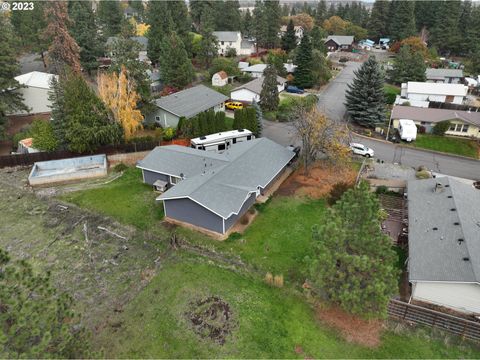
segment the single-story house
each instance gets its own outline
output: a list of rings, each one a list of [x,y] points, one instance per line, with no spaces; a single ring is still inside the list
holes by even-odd
[[[333,35],[329,35],[331,36],[328,36],[324,43],[325,43],[327,50],[327,51],[331,52],[339,50],[344,51],[351,51],[352,49],[353,44],[354,40],[354,36]]]
[[[248,62],[240,61],[238,63],[238,67],[242,72],[243,70],[243,69],[247,68],[251,65]]]
[[[235,49],[236,55],[242,56],[247,56],[252,54],[255,50],[255,46],[254,42],[243,38],[240,31],[214,31],[213,35],[217,38],[218,54],[223,56],[227,54],[229,49]]]
[[[134,36],[129,38],[136,42],[139,46],[138,60],[143,62],[150,63],[147,53],[148,43],[148,38],[144,36]],[[108,37],[106,44],[107,53],[104,55],[108,58],[114,58],[115,54],[113,50],[113,45],[118,39],[118,37]]]
[[[156,147],[136,166],[142,170],[144,183],[157,186],[164,185],[168,190],[158,197],[156,201],[163,201],[165,218],[183,223],[187,223],[215,233],[224,234],[242,217],[255,202],[257,197],[264,193],[281,175],[295,155],[292,151],[266,138],[260,138],[236,144],[222,154],[175,145]]]
[[[476,315],[480,314],[480,243],[479,239],[480,209],[480,190],[476,189],[472,185],[450,177],[438,177],[431,179],[409,181],[408,186],[409,256],[408,260],[409,280],[412,286],[411,299],[453,309],[460,312]]]
[[[370,50],[374,47],[375,43],[374,41],[369,39],[365,39],[358,42],[358,46],[362,49],[366,50]]]
[[[162,84],[160,73],[158,69],[154,69],[153,71],[149,69],[147,69],[147,73],[149,77],[150,81],[150,88],[152,92],[160,92],[163,87],[163,82]]]
[[[228,76],[226,72],[224,71],[219,71],[212,76],[212,86],[222,87],[228,84]]]
[[[457,84],[462,83],[463,76],[463,70],[459,69],[446,69],[426,68],[426,76],[427,82],[442,83],[448,83]]]
[[[470,77],[465,77],[464,80],[464,84],[471,90],[477,87],[478,87],[479,83],[477,79]]]
[[[242,69],[241,70],[243,73],[248,74],[252,77],[256,78],[264,76],[263,75],[264,71],[267,67],[267,64],[255,64]]]
[[[230,97],[232,100],[237,101],[252,103],[253,101],[260,102],[260,95],[262,88],[264,77],[260,77],[238,87],[231,92]],[[287,80],[277,75],[277,87],[279,93],[285,90]]]
[[[30,110],[27,114],[34,114],[51,113],[51,102],[49,99],[49,92],[51,89],[51,82],[53,78],[59,79],[57,75],[35,71],[15,77],[15,81],[24,86],[16,90],[23,95],[24,103]],[[9,115],[26,115],[28,112],[18,112]]]
[[[447,120],[451,122],[452,126],[446,132],[447,135],[454,135],[480,138],[480,112],[473,112],[448,109],[428,108],[424,108],[409,106],[394,106],[391,113],[391,119],[394,128],[398,129],[398,121],[401,119],[410,120],[414,121],[416,125],[423,126],[428,134],[431,132],[436,123]]]
[[[203,85],[198,85],[191,88],[186,89],[173,94],[156,99],[154,103],[157,109],[147,116],[146,122],[151,122],[155,121],[163,127],[176,127],[180,117],[191,118],[202,112],[212,109],[216,112],[225,110],[224,103],[229,98],[224,95],[214,90]]]
[[[297,43],[299,43],[303,37],[304,33],[305,32],[303,27],[298,25],[296,25],[295,27],[294,25],[294,30],[297,41]],[[286,33],[287,29],[287,25],[283,25],[280,29],[280,36],[282,36]]]
[[[433,83],[429,82],[410,82],[401,84],[401,97],[405,99],[416,101],[441,102],[458,104],[462,104],[468,91],[468,87],[462,84]]]

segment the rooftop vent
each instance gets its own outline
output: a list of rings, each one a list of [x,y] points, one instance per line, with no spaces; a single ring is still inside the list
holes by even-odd
[[[447,188],[451,186],[448,184],[445,185],[446,189]]]
[[[454,222],[454,225],[460,225],[460,223],[458,222]]]
[[[456,211],[456,209],[455,208],[451,208],[450,211]]]
[[[206,140],[206,137],[205,136],[201,136],[200,139],[201,140]]]
[[[438,230],[438,227],[433,227],[432,231],[433,230],[435,231]]]
[[[434,192],[439,193],[444,191],[444,188],[442,184],[438,182],[435,185]]]
[[[463,257],[463,261],[469,261],[470,260],[469,257]]]
[[[451,195],[446,196],[449,198],[453,198],[453,196]]]
[[[464,239],[462,238],[460,238],[456,241],[458,241],[458,244],[462,244],[464,241]]]

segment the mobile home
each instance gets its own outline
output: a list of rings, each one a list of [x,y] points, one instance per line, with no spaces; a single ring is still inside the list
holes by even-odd
[[[234,144],[251,140],[255,138],[252,132],[246,129],[239,129],[220,133],[203,136],[197,138],[191,139],[191,147],[195,149],[218,152],[223,151],[229,148]]]

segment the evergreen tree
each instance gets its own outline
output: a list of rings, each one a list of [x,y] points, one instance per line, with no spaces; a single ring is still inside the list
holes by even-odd
[[[258,103],[254,100],[252,104],[253,109],[255,109],[256,129],[256,131],[255,136],[258,138],[262,136],[263,126],[263,113],[261,108]]]
[[[198,56],[204,65],[206,69],[210,68],[212,63],[213,59],[217,57],[218,50],[217,46],[218,42],[217,38],[213,35],[213,31],[211,27],[207,25],[203,27],[200,33],[202,37],[199,46],[199,51]]]
[[[310,37],[312,49],[315,50],[315,49],[321,51],[322,53],[326,55],[327,51],[324,40],[327,36],[327,34],[324,29],[318,26],[314,26],[310,33]]]
[[[247,7],[247,9],[245,13],[242,18],[242,28],[241,26],[242,31],[242,35],[249,37],[253,35],[253,26],[254,28],[253,19],[250,11]]]
[[[431,32],[431,43],[436,46],[440,53],[449,53],[459,51],[458,47],[461,42],[459,27],[459,23],[461,6],[461,1],[453,0],[448,0],[450,1],[439,2],[438,5],[439,6],[438,15],[435,22],[435,25]]]
[[[233,129],[238,130],[246,128],[244,112],[243,109],[239,109],[234,112],[234,119],[232,127]]]
[[[103,31],[103,35],[107,37],[114,36],[118,35],[120,33],[123,16],[119,1],[106,0],[98,1],[98,10],[97,8],[98,19],[100,26]]]
[[[415,18],[415,1],[409,1],[393,0],[390,5],[389,13],[390,13],[389,19],[390,23],[389,28],[389,32],[391,36],[394,40],[401,40],[411,36],[415,35],[416,31]]]
[[[72,71],[79,73],[81,71],[80,60],[80,48],[76,42],[68,32],[67,26],[71,24],[71,21],[68,15],[67,6],[67,2],[49,2],[45,7],[45,14],[48,24],[44,34],[47,38],[51,39],[51,43],[48,49],[47,60],[48,63],[55,74],[59,74],[65,71],[65,67],[69,67]]]
[[[10,113],[18,111],[29,111],[28,107],[23,102],[24,100],[22,94],[14,90],[22,87],[15,79],[19,72],[19,65],[16,59],[16,38],[7,17],[0,13],[0,27],[3,31],[0,31],[0,89],[3,89],[0,92],[0,141],[5,137],[7,118],[7,113]]]
[[[280,27],[280,8],[279,1],[275,0],[269,1],[263,1],[257,0],[255,4],[254,15],[255,28],[254,29],[254,34],[257,40],[257,46],[268,48],[275,48],[278,44],[278,34]]]
[[[317,26],[320,26],[324,23],[323,22],[327,17],[327,8],[326,1],[324,0],[320,0],[317,5],[315,17],[315,22]]]
[[[437,10],[439,7],[439,2],[435,0],[425,0],[423,1],[415,1],[415,14],[416,26],[418,32],[425,27],[429,32],[433,28],[435,24],[435,20],[437,16]]]
[[[333,1],[330,5],[330,6],[328,10],[326,18],[331,18],[331,17],[336,15],[336,10],[334,2]]]
[[[239,8],[239,4],[238,0],[229,0],[227,1],[215,1],[214,4],[216,10],[215,25],[215,29],[221,31],[238,31],[241,27],[241,16]]]
[[[147,54],[152,63],[157,64],[161,56],[161,45],[164,37],[170,34],[174,27],[173,21],[167,8],[166,3],[168,2],[158,1],[149,1],[147,9],[147,23],[150,27],[146,35],[148,42]]]
[[[142,0],[130,0],[129,2],[129,6],[137,12],[137,14],[135,17],[136,21],[140,23],[143,23],[145,19],[145,8]]]
[[[367,27],[369,36],[377,39],[388,35],[387,27],[389,20],[388,16],[389,12],[389,2],[385,0],[376,0],[373,6],[370,17]]]
[[[305,34],[302,39],[297,51],[296,61],[297,67],[295,71],[295,76],[294,81],[297,86],[304,88],[308,88],[314,86],[314,81],[312,71],[313,64],[312,61],[312,49],[309,36]]]
[[[395,57],[393,68],[390,76],[392,81],[398,84],[400,84],[404,82],[413,81],[423,82],[426,81],[426,68],[425,61],[424,57],[422,53],[418,51],[411,51],[411,49],[407,44],[401,47],[399,52],[396,58]]]
[[[297,41],[294,26],[293,21],[294,20],[290,19],[286,29],[286,31],[282,37],[282,49],[288,52],[296,48],[297,44]]]
[[[328,82],[331,77],[331,72],[326,58],[324,54],[320,51],[316,49],[312,51],[312,75],[314,84],[318,86],[328,83]]]
[[[266,35],[266,31],[267,23],[265,7],[264,3],[260,0],[255,0],[255,6],[253,12],[253,25],[254,23],[253,31],[253,35],[256,39],[257,54],[260,46],[264,46]]]
[[[21,47],[41,53],[47,49],[48,45],[43,36],[43,34],[47,24],[44,14],[44,10],[46,3],[42,2],[35,2],[34,10],[22,11],[11,11],[10,19],[16,34],[18,43]]]
[[[177,34],[184,41],[186,36],[191,28],[190,17],[189,19],[187,5],[185,1],[166,1],[167,9],[173,21],[174,25],[173,29]]]
[[[472,10],[469,23],[467,27],[467,38],[469,45],[467,48],[471,59],[478,62],[472,55],[476,53],[480,52],[480,45],[478,41],[480,38],[480,6],[475,6]],[[480,70],[472,73],[476,74],[480,73]]]
[[[0,248],[0,302],[2,311],[0,313],[0,336],[2,340],[0,348],[0,357],[5,358],[90,358],[87,333],[81,325],[80,320],[71,309],[74,302],[70,295],[58,292],[51,280],[49,271],[42,274],[37,273],[28,262],[24,260],[12,261],[8,253]]]
[[[460,42],[458,45],[458,53],[464,54],[468,53],[471,43],[469,37],[470,26],[472,25],[472,4],[471,0],[465,0],[461,2],[461,8],[458,25],[459,26]]]
[[[226,130],[226,117],[225,112],[221,111],[215,113],[215,132],[222,132]]]
[[[277,73],[275,67],[271,65],[268,65],[264,72],[264,78],[260,95],[260,102],[261,106],[264,111],[273,111],[277,110],[279,102],[279,96],[277,84]]]
[[[91,1],[80,1],[70,1],[68,4],[69,15],[72,20],[69,30],[80,48],[80,61],[84,69],[89,73],[98,67],[97,57],[102,56],[102,51],[97,32],[94,14],[92,10],[92,6]]]
[[[346,191],[333,207],[328,210],[326,219],[322,219],[320,226],[314,227],[312,233],[315,257],[307,260],[310,270],[310,279],[314,285],[320,288],[330,301],[340,306],[347,311],[367,317],[376,317],[383,318],[387,316],[387,306],[391,296],[397,292],[397,281],[398,271],[395,266],[397,256],[392,248],[391,239],[381,232],[381,215],[379,202],[375,194],[371,192],[368,183],[362,182],[359,186]]]
[[[199,32],[201,30],[204,24],[216,24],[216,18],[218,14],[217,8],[216,1],[208,0],[189,0],[190,15],[194,26]]]
[[[384,122],[385,118],[384,80],[384,78],[375,57],[371,57],[356,71],[354,71],[355,77],[352,84],[348,84],[348,89],[346,93],[346,102],[347,112],[352,119],[359,124],[364,126],[373,127],[378,124]]]
[[[194,75],[193,67],[191,62],[187,55],[184,45],[180,38],[175,34],[177,33],[173,32],[162,40],[160,64],[162,78],[166,85],[172,86],[178,88],[182,88],[189,84],[193,81]]]

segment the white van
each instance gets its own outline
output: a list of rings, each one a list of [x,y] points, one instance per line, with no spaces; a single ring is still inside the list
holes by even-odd
[[[234,144],[241,142],[248,141],[254,139],[255,137],[252,132],[246,129],[240,129],[220,133],[203,136],[197,138],[191,139],[191,147],[196,149],[210,151],[220,152],[225,150],[229,148]]]
[[[410,142],[416,139],[417,132],[417,128],[413,120],[401,119],[399,120],[398,131],[401,139]]]

